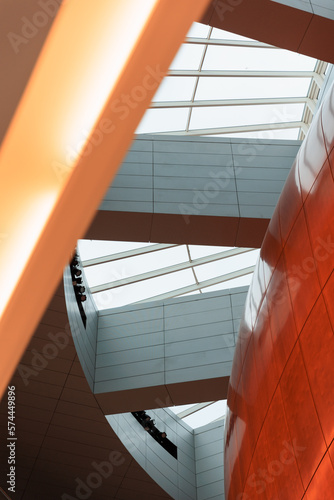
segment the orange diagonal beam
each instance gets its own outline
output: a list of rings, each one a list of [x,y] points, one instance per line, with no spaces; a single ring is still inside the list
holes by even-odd
[[[60,278],[63,269],[77,241],[85,232],[103,195],[123,158],[133,136],[134,131],[193,20],[200,18],[209,0],[97,0],[67,0],[60,9],[3,143],[0,158],[1,185],[0,236],[0,395],[2,394]]]

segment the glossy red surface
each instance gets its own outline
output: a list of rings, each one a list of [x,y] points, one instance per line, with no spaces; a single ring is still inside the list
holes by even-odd
[[[329,92],[297,156],[267,231],[247,299],[232,369],[228,398],[228,417],[226,423],[225,468],[225,491],[227,500],[329,500],[334,499],[334,274],[334,92],[333,87]]]

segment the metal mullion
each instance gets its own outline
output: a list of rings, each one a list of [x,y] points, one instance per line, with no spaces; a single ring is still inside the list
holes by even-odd
[[[108,255],[82,261],[82,266],[87,267],[115,261],[127,258],[132,257],[138,256],[146,253],[150,253],[167,249],[181,245],[175,244],[157,244],[146,247],[138,248],[122,252],[115,254]]]
[[[199,76],[204,77],[236,77],[281,78],[315,78],[317,82],[322,82],[322,77],[314,71],[264,71],[242,70],[205,70],[201,71],[195,70],[169,70],[167,76],[173,77],[177,76],[188,77],[195,77]]]
[[[254,272],[255,266],[249,266],[251,267],[244,268],[234,272],[225,274],[211,279],[200,282],[200,287],[205,288],[218,284],[240,277],[250,274]],[[134,304],[145,303],[150,302],[156,300],[163,300],[176,297],[182,295],[196,291],[200,288],[197,285],[189,285],[184,287],[161,294],[142,300],[132,303]]]
[[[196,274],[194,267],[193,265],[192,267],[191,267],[196,284],[199,285],[199,281]],[[192,260],[191,256],[190,251],[188,243],[186,246],[188,254],[189,261],[191,264]],[[200,291],[199,289],[200,293],[202,293],[201,289]]]
[[[239,133],[268,130],[272,130],[287,129],[303,127],[304,126],[303,122],[299,121],[292,122],[288,122],[268,123],[256,125],[237,126],[227,127],[199,129],[189,130],[188,132],[184,131],[173,131],[156,133],[156,135],[169,135],[188,136],[211,135]]]
[[[178,417],[182,419],[187,417],[215,403],[217,401],[210,401],[212,402],[200,403],[196,404],[186,410],[181,411],[181,412],[176,414]]]
[[[146,280],[180,271],[188,269],[192,267],[224,259],[236,255],[254,250],[253,248],[239,248],[225,251],[197,259],[191,262],[184,262],[163,268],[133,276],[127,278],[90,287],[91,293],[97,293],[103,291],[112,289]]]
[[[206,44],[203,50],[198,70],[201,72],[205,57],[207,51],[208,45]],[[191,100],[192,103],[195,99],[195,97],[199,81],[200,76],[198,76],[194,85],[194,88]],[[185,130],[188,131],[189,129],[191,119],[192,111],[192,107],[190,107],[188,114],[187,122],[186,125]],[[206,40],[210,38],[213,28],[211,27],[208,32]]]
[[[262,105],[291,104],[306,103],[312,105],[312,99],[306,95],[301,97],[270,98],[258,98],[236,99],[207,100],[189,101],[163,101],[153,102],[150,107],[153,109],[176,108],[201,107],[209,107],[232,106]]]
[[[217,39],[211,38],[208,40],[207,38],[191,37],[186,37],[184,43],[204,45],[205,44],[209,45],[222,46],[242,47],[257,48],[264,48],[280,50],[279,48],[262,42],[254,41],[233,40],[225,39]]]
[[[315,111],[319,92],[321,87],[320,82],[315,80],[315,78],[312,78],[308,89],[307,96],[308,100],[304,108],[302,116],[302,121],[308,129],[312,121]],[[322,79],[323,84],[325,73],[328,63],[318,60],[315,64],[314,72],[319,75]],[[305,138],[307,131],[301,128],[299,134],[298,139],[302,140]]]

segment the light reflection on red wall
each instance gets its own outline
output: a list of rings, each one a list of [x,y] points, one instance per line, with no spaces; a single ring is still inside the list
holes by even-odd
[[[276,500],[305,500],[334,499],[334,275],[334,90],[332,87],[318,113],[293,165],[263,242],[260,257],[248,295],[230,380],[225,444],[225,491],[227,500]]]

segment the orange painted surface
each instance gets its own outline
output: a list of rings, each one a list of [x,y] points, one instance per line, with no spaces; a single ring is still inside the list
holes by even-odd
[[[225,459],[225,484],[226,500],[313,500],[334,498],[334,456],[332,443],[334,438],[334,185],[334,88],[332,88],[318,113],[294,163],[263,242],[259,259],[247,299],[231,374],[228,398]]]
[[[299,9],[290,7],[272,0],[213,0],[200,22],[208,25],[283,48],[304,54],[325,61],[334,63],[334,57],[332,45],[333,37],[333,27],[334,21]]]
[[[116,173],[132,139],[134,131],[150,102],[193,20],[201,16],[208,1],[147,0],[140,2],[133,0],[99,0],[98,5],[88,0],[73,0],[62,5],[52,27],[2,145],[0,160],[1,181],[0,188],[1,211],[0,216],[0,397],[3,392],[53,292],[78,238],[84,234],[105,191]]]
[[[132,241],[143,242],[158,241],[164,243],[170,243],[204,245],[232,246],[260,248],[270,220],[257,218],[207,216],[191,215],[186,218],[182,215],[176,214],[145,213],[137,212],[119,212],[99,210],[85,235],[85,239],[98,239],[114,241]]]

